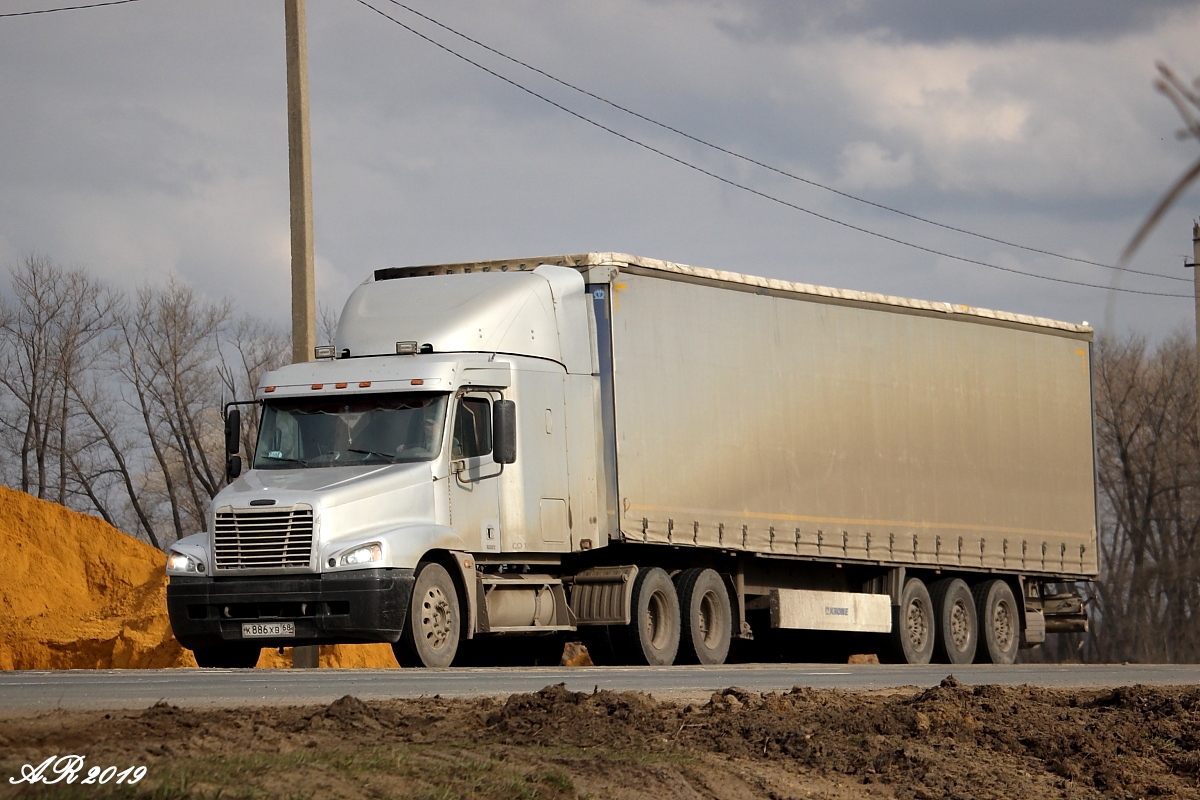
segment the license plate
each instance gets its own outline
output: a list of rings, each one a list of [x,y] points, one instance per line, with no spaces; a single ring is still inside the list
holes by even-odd
[[[242,638],[275,637],[295,637],[295,626],[293,622],[278,622],[274,623],[242,623]]]

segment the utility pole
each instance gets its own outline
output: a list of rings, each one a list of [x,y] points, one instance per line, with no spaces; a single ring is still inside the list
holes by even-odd
[[[1193,267],[1197,338],[1198,367],[1200,365],[1200,267],[1196,267],[1200,262],[1200,221],[1193,223],[1193,262],[1189,266]],[[1200,394],[1198,394],[1198,402],[1200,402]],[[1200,414],[1198,414],[1198,421],[1200,421]]]
[[[285,7],[288,138],[290,192],[292,362],[296,363],[314,360],[316,317],[314,278],[314,248],[309,114],[305,0],[284,0]],[[291,664],[295,668],[317,668],[319,664],[318,646],[293,647]]]
[[[292,298],[292,327],[293,363],[305,362],[314,360],[316,310],[314,280],[314,248],[306,33],[305,0],[285,0],[290,206]]]

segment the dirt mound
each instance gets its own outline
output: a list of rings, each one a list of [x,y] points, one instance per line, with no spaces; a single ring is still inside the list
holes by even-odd
[[[1012,797],[1068,789],[1115,796],[1200,796],[1200,688],[1165,690],[1138,686],[1099,692],[1064,692],[1027,687],[961,686],[951,676],[935,688],[906,697],[872,697],[834,691],[798,688],[787,694],[758,694],[733,687],[714,694],[707,705],[680,707],[655,703],[641,694],[600,692],[588,696],[552,686],[533,695],[514,695],[487,721],[495,733],[511,744],[567,742],[572,745],[659,748],[668,742],[740,759],[782,760],[804,768],[853,777],[860,784],[890,784],[897,797]]]
[[[614,796],[658,800],[663,797],[742,798],[820,797],[832,800],[866,797],[915,798],[1200,798],[1200,688],[1129,688],[1100,691],[1072,691],[988,686],[964,687],[949,679],[933,690],[885,695],[808,689],[762,694],[731,688],[715,693],[707,703],[681,706],[632,692],[575,693],[556,685],[535,693],[498,699],[362,701],[348,695],[324,707],[188,710],[161,704],[141,712],[49,714],[37,719],[0,720],[0,776],[54,752],[74,752],[85,744],[91,763],[149,764],[145,793],[166,782],[204,784],[201,794],[251,798],[302,785],[309,797],[462,796],[490,798]]]
[[[97,519],[1,486],[0,489],[0,607],[7,609],[0,617],[0,669],[86,669],[196,667],[193,656],[173,639],[165,606],[165,554]],[[388,645],[321,647],[321,667],[397,667]],[[290,667],[290,653],[267,650],[260,659],[259,666]]]
[[[0,597],[7,613],[0,615],[0,669],[152,668],[196,665],[190,654],[173,640],[165,610],[164,553],[119,531],[98,519],[0,486]]]
[[[389,644],[363,644],[361,645],[329,645],[319,647],[319,667],[324,668],[370,669],[379,668],[400,668]],[[288,668],[292,666],[291,648],[285,648],[281,654],[277,649],[263,649],[257,664],[258,668]]]

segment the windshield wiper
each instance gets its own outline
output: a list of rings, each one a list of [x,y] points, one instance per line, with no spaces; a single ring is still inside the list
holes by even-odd
[[[349,448],[349,452],[375,456],[395,462],[396,458],[395,455],[369,450]]]
[[[265,459],[272,461],[281,461],[299,464],[307,468],[308,462],[300,459],[291,458],[280,456],[266,456]]]

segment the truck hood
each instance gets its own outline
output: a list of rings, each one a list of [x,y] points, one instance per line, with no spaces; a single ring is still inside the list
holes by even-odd
[[[433,462],[425,463],[287,470],[252,470],[219,493],[212,501],[213,512],[222,508],[249,509],[253,500],[275,500],[273,505],[280,508],[303,504],[313,507],[318,540],[322,543],[371,535],[413,522],[435,522]]]
[[[431,463],[418,463],[324,468],[318,469],[252,470],[217,495],[214,504],[222,504],[232,501],[236,495],[238,504],[247,503],[251,498],[243,496],[248,492],[260,497],[272,498],[283,504],[282,496],[298,492],[321,494],[326,503],[335,505],[386,489],[398,489],[432,480]]]

